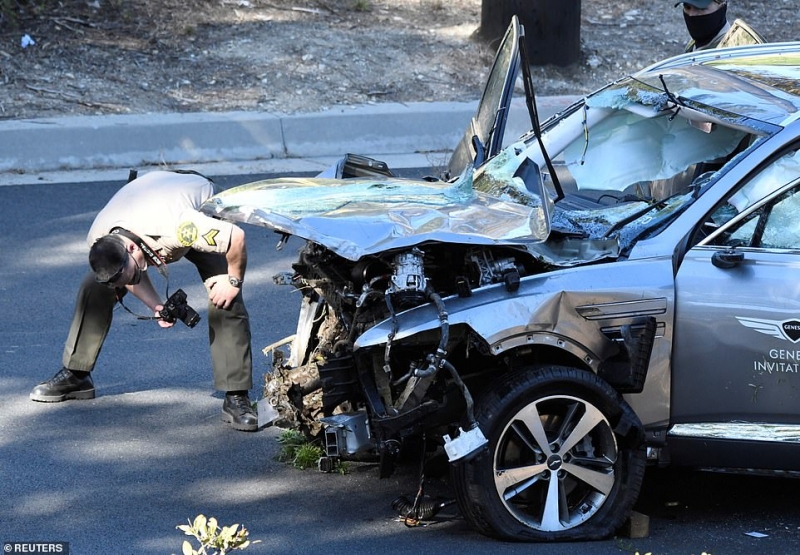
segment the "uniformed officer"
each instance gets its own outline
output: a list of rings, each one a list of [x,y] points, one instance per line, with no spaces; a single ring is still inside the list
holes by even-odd
[[[145,270],[154,265],[167,278],[166,264],[184,257],[195,265],[208,291],[208,322],[214,384],[215,389],[226,392],[221,419],[237,430],[252,431],[257,430],[257,416],[247,395],[252,385],[252,361],[249,319],[241,293],[247,261],[245,234],[238,226],[206,216],[198,211],[201,204],[215,193],[213,181],[194,173],[155,171],[133,180],[121,188],[98,214],[88,234],[90,271],[84,279],[78,292],[73,318],[62,357],[63,368],[52,378],[36,386],[29,395],[33,401],[48,402],[94,398],[95,390],[91,374],[111,324],[114,306],[128,291],[152,310],[159,327],[171,327],[173,323],[162,319],[163,302]]]

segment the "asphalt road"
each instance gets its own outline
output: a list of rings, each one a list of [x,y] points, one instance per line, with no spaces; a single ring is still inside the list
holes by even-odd
[[[0,187],[2,203],[0,261],[0,484],[0,542],[68,542],[73,555],[179,553],[184,536],[174,527],[201,513],[218,518],[221,524],[243,523],[260,542],[245,551],[254,554],[314,553],[337,554],[408,553],[599,554],[786,554],[800,552],[800,481],[649,469],[638,510],[650,516],[650,537],[636,539],[622,537],[586,544],[525,545],[496,542],[472,532],[455,510],[448,510],[432,525],[410,529],[397,521],[389,504],[398,495],[416,492],[414,469],[402,470],[388,480],[379,480],[374,465],[354,465],[348,475],[300,471],[275,461],[278,431],[270,428],[257,433],[234,432],[220,423],[221,396],[211,390],[211,371],[204,322],[192,330],[180,325],[166,331],[119,310],[95,372],[97,399],[45,405],[28,400],[29,389],[58,370],[76,287],[87,266],[85,235],[94,216],[125,178],[115,183],[74,183]],[[259,349],[293,332],[297,298],[290,289],[273,286],[270,276],[289,267],[297,244],[290,243],[281,253],[273,249],[278,239],[270,232],[248,227],[249,268],[244,292],[252,322],[256,383],[267,369]],[[190,263],[183,262],[170,266],[170,290],[181,287],[204,318],[204,293]],[[251,180],[241,176],[217,180],[229,186]],[[440,481],[429,488],[447,491]]]

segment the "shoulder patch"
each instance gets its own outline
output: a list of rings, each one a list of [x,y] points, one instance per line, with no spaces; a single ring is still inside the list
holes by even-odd
[[[193,222],[189,221],[181,223],[178,227],[178,239],[181,245],[188,247],[192,245],[196,240],[198,236],[198,231],[196,226]]]
[[[208,245],[212,247],[216,247],[217,245],[216,240],[215,242],[215,237],[219,234],[220,230],[216,229],[212,229],[202,236]]]

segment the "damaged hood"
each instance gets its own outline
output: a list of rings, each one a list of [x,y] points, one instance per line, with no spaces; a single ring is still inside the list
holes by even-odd
[[[218,194],[203,205],[202,212],[226,220],[262,226],[318,243],[350,260],[357,260],[363,256],[397,248],[403,248],[431,241],[481,245],[494,244],[521,245],[546,241],[550,231],[548,210],[529,193],[526,205],[504,195],[489,194],[473,189],[473,170],[469,169],[455,182],[433,182],[394,178],[359,178],[342,180],[319,178],[284,178],[260,181],[238,187]]]

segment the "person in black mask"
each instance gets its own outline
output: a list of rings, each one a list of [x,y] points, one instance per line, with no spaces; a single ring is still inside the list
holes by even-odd
[[[684,20],[691,39],[687,44],[685,52],[709,49],[717,47],[731,27],[727,19],[727,0],[687,0],[675,4],[676,7],[682,4]]]

